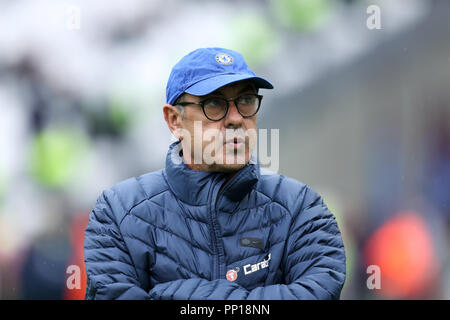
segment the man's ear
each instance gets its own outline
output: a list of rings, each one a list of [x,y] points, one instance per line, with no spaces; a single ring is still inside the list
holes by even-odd
[[[164,104],[163,109],[164,118],[169,128],[169,129],[172,133],[177,139],[182,140],[183,138],[182,121],[182,117],[178,109],[174,106],[169,104]]]

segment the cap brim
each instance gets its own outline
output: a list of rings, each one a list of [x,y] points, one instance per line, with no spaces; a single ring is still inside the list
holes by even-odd
[[[192,95],[201,96],[206,95],[213,92],[218,89],[222,87],[230,84],[236,82],[244,80],[252,80],[255,85],[259,88],[272,89],[274,88],[272,84],[266,80],[262,78],[255,76],[247,74],[223,74],[225,75],[220,75],[200,81],[192,85],[184,91]]]

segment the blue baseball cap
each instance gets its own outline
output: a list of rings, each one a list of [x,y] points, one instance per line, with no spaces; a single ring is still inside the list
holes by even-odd
[[[185,92],[193,95],[200,96],[206,95],[222,87],[235,82],[243,80],[252,80],[257,88],[273,89],[273,85],[265,79],[257,76],[254,72],[250,70],[241,54],[233,50],[222,48],[201,48],[193,51],[182,58],[173,68],[169,77],[166,89],[166,104],[172,104]]]

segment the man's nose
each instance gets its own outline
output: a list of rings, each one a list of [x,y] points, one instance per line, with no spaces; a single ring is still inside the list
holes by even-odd
[[[240,127],[244,118],[242,116],[239,112],[236,105],[235,105],[234,101],[229,101],[229,106],[227,114],[225,118],[225,124],[224,124],[226,128],[231,127]]]

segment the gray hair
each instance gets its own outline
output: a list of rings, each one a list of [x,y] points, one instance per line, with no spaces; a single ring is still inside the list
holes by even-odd
[[[183,96],[185,95],[182,95],[178,98],[177,98],[174,104],[178,111],[180,112],[182,119],[184,119],[184,115],[185,111],[184,106],[179,105],[178,103],[183,102]]]

